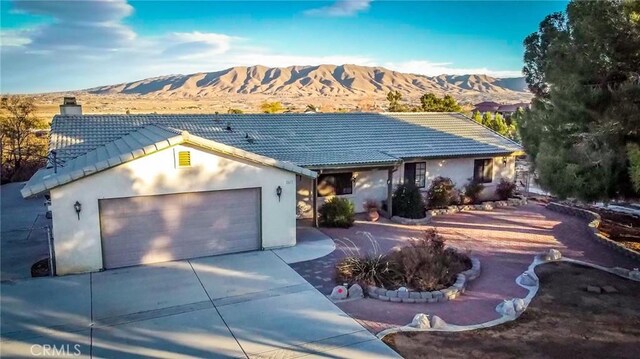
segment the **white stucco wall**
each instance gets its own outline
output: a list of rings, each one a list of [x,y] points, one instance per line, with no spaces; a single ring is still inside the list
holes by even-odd
[[[98,203],[99,199],[161,194],[249,188],[262,188],[262,242],[264,248],[270,248],[295,245],[296,241],[295,203],[296,174],[275,168],[242,161],[189,146],[175,146],[76,181],[51,191],[53,222],[54,248],[56,253],[57,274],[65,274],[99,270],[103,268]],[[187,150],[191,151],[191,168],[175,168],[174,151]],[[82,210],[78,221],[73,205],[78,200],[82,205]],[[276,189],[280,185],[283,190],[281,200],[276,196]]]
[[[455,182],[456,188],[461,189],[468,183],[469,178],[473,178],[474,159],[485,159],[491,157],[476,157],[474,158],[459,158],[419,161],[410,161],[413,162],[426,162],[426,178],[424,191],[427,190],[432,180],[438,176],[449,177]],[[515,179],[515,156],[502,156],[493,158],[493,182],[484,184],[485,188],[482,193],[482,197],[487,198],[492,198],[494,194],[496,185],[499,183],[501,178],[505,178],[511,181]],[[393,184],[401,184],[404,180],[404,166],[401,166],[394,174]],[[506,158],[506,164],[503,162]]]
[[[349,171],[347,170],[343,172],[352,172],[356,179],[353,189],[353,193],[349,195],[342,195],[337,197],[349,199],[354,204],[356,213],[365,212],[364,203],[371,198],[380,202],[387,199],[387,186],[388,172],[386,169],[382,170],[377,170]],[[312,180],[307,178],[302,178],[297,180],[297,201],[298,207],[303,210],[300,218],[312,218],[312,198],[311,196]],[[329,197],[319,197],[317,201],[317,206],[320,207]]]

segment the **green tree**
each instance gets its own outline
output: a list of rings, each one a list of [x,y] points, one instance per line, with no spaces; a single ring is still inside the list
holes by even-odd
[[[634,188],[634,144],[640,143],[640,73],[640,1],[570,1],[565,12],[548,15],[540,24],[539,30],[525,38],[524,72],[529,88],[535,95],[531,110],[525,111],[519,122],[519,132],[526,151],[531,156],[538,171],[541,185],[561,197],[574,197],[589,201],[638,196],[638,188]]]
[[[27,180],[37,169],[43,165],[46,152],[46,138],[38,137],[35,130],[45,128],[47,124],[35,115],[36,107],[34,98],[18,96],[3,97],[0,104],[0,139],[2,159],[2,182],[19,181]]]
[[[488,127],[490,127],[493,120],[493,116],[490,112],[486,112],[482,114],[481,122],[480,123],[485,126]]]
[[[395,90],[391,90],[387,95],[387,99],[389,103],[388,110],[391,112],[405,112],[407,109],[407,107],[399,102],[402,100],[402,95],[399,91]]]
[[[260,108],[263,113],[270,113],[268,114],[277,113],[284,111],[285,109],[281,102],[275,101],[277,102],[263,102],[260,106]]]
[[[483,118],[482,114],[478,111],[474,111],[471,118],[476,122],[482,124],[483,122]]]
[[[489,127],[496,132],[504,136],[508,136],[508,127],[505,121],[503,116],[499,113],[496,113],[493,117]]]
[[[437,97],[434,93],[425,93],[420,99],[422,111],[429,112],[459,112],[463,109],[452,96],[446,95],[442,98]]]

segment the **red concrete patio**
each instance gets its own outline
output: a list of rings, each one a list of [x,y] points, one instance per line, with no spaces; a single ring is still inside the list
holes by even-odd
[[[515,278],[528,268],[535,254],[550,248],[559,249],[565,257],[587,261],[609,267],[616,266],[631,268],[640,265],[589,238],[589,231],[584,220],[546,210],[542,205],[531,204],[521,207],[500,208],[490,212],[482,211],[472,211],[434,217],[432,223],[447,240],[448,244],[479,258],[482,264],[482,275],[470,284],[465,294],[450,302],[426,304],[413,304],[391,303],[367,298],[338,304],[340,308],[359,321],[374,333],[395,326],[408,324],[416,313],[436,314],[451,324],[465,325],[482,323],[499,317],[494,308],[504,299],[525,296],[527,291],[515,283]],[[329,294],[334,285],[334,265],[341,258],[352,253],[384,253],[395,247],[406,245],[413,238],[419,237],[427,227],[414,227],[404,226],[383,220],[377,223],[359,221],[350,229],[321,229],[336,241],[337,249],[331,255],[311,261],[290,265],[323,293]]]

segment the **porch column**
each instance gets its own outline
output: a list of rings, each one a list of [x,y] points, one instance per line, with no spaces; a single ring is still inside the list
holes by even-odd
[[[317,204],[317,178],[314,178],[312,182],[311,194],[312,198],[312,203],[313,209],[312,207],[313,219],[313,227],[318,227],[318,223]]]
[[[390,219],[393,216],[392,209],[392,205],[393,183],[393,176],[394,168],[388,169],[387,192],[388,190],[387,197],[387,212]]]

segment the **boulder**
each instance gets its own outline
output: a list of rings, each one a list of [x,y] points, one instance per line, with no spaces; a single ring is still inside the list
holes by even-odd
[[[397,291],[398,295],[396,295],[400,298],[409,298],[409,292],[407,288],[405,287],[399,287]]]
[[[348,297],[351,298],[362,298],[364,295],[362,287],[358,284],[353,284],[348,290]]]
[[[447,327],[447,323],[442,319],[439,317],[435,315],[431,317],[431,321],[430,324],[432,329],[444,329]]]
[[[339,285],[339,286],[334,287],[331,293],[330,298],[333,300],[342,300],[346,299],[348,295],[348,291],[346,287],[344,286]]]
[[[598,294],[600,294],[602,291],[601,287],[589,285],[586,288],[587,292]]]
[[[556,249],[549,249],[547,253],[549,260],[560,260],[562,257],[561,252]]]
[[[498,313],[504,316],[515,316],[516,312],[513,301],[511,300],[504,300],[503,302],[498,305],[496,309]]]
[[[524,311],[526,307],[524,300],[521,298],[515,298],[514,300],[513,298],[513,303],[514,309],[516,313],[520,313]]]
[[[429,329],[431,328],[431,324],[429,318],[429,316],[423,313],[420,313],[415,315],[410,325],[408,326],[420,329]]]
[[[619,291],[616,288],[610,285],[605,285],[607,286],[603,286],[602,289],[604,292],[608,294],[616,293]]]

